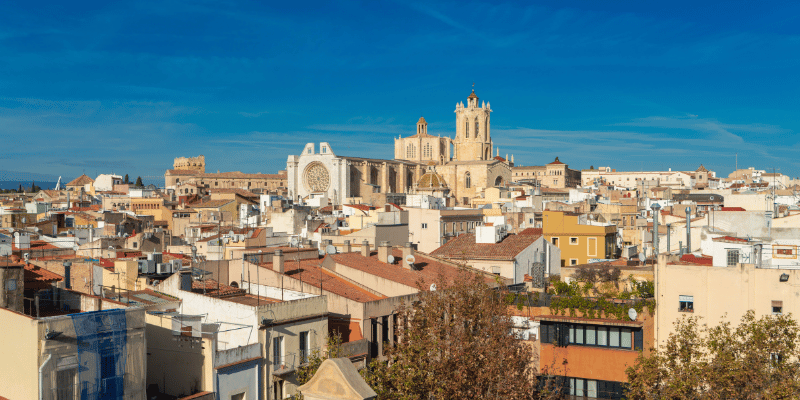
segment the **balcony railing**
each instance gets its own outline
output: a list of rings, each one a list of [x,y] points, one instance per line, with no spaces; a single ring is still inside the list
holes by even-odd
[[[297,354],[293,353],[289,353],[277,358],[273,356],[273,375],[278,376],[283,376],[291,373],[295,371],[298,365],[297,362]]]

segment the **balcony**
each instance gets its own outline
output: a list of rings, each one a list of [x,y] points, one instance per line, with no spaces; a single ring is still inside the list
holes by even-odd
[[[273,368],[272,375],[282,377],[288,375],[289,375],[295,372],[298,365],[298,358],[296,353],[289,353],[279,357],[272,357],[273,364]]]

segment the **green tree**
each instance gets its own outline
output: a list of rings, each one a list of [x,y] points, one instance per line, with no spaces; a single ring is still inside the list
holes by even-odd
[[[135,185],[137,187],[142,187],[144,186],[141,177],[137,177],[137,179]]]
[[[757,319],[751,309],[742,318],[738,326],[734,327],[727,321],[712,327],[701,325],[696,317],[682,318],[675,322],[675,329],[664,346],[654,350],[648,355],[640,354],[633,366],[628,368],[628,398],[633,400],[670,399],[800,399],[800,326],[790,315],[767,315]]]
[[[22,185],[20,183],[17,193],[24,193],[24,190]]]
[[[124,184],[130,184],[129,177],[129,176],[127,173],[124,177]]]
[[[397,311],[398,321],[397,332],[399,339],[397,344],[384,350],[389,362],[373,361],[363,376],[377,393],[379,399],[406,400],[448,399],[534,399],[536,375],[532,367],[535,360],[532,348],[514,336],[510,310],[514,296],[491,288],[481,275],[462,270],[452,283],[440,278],[437,283],[438,291],[420,290],[418,300],[408,304],[402,304]]]

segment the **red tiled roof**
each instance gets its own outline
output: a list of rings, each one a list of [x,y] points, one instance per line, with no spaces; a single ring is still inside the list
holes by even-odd
[[[218,297],[224,297],[231,296],[243,295],[247,294],[245,289],[236,288],[219,282],[213,279],[205,279],[201,281],[192,280],[192,291],[196,293],[204,293],[209,296]]]
[[[527,228],[517,234],[519,235],[529,235],[542,236],[543,234],[543,228]]]
[[[398,210],[403,211],[403,208],[398,205],[394,203],[386,203],[391,205],[393,206],[398,209]]]
[[[745,211],[747,210],[741,207],[721,207],[721,211]]]
[[[554,161],[548,164],[549,165],[551,165],[556,164],[556,165],[560,164],[564,164],[562,161],[561,163],[558,157],[556,157]]]
[[[382,262],[377,259],[377,252],[371,252],[370,257],[365,257],[355,251],[350,253],[341,253],[327,256],[333,258],[336,263],[365,272],[369,274],[403,284],[410,287],[417,287],[420,283],[424,289],[430,284],[436,282],[440,276],[447,281],[453,281],[460,273],[461,267],[449,263],[419,252],[415,254],[416,261],[414,266],[416,270],[409,270],[398,263],[393,265]],[[402,259],[402,251],[398,249],[392,249],[392,255],[397,259]],[[474,271],[485,276],[487,282],[494,282],[493,278],[478,271]]]
[[[344,206],[346,206],[358,209],[364,211],[369,211],[375,208],[366,205],[360,204],[344,204]]]
[[[684,254],[680,259],[681,262],[691,263],[701,265],[709,265],[709,266],[713,265],[713,258],[709,256],[701,256],[699,257],[692,254]]]
[[[95,181],[93,179],[84,174],[66,184],[66,186],[80,186],[92,183]]]
[[[719,237],[712,239],[715,241],[726,241],[741,242],[745,243],[749,242],[749,240],[744,238],[740,238],[729,236],[721,236],[723,237]]]
[[[541,235],[530,234],[522,235],[510,235],[506,237],[498,243],[476,243],[476,239],[475,234],[470,233],[461,235],[451,240],[439,248],[433,251],[430,255],[451,259],[495,259],[512,260],[521,252],[541,237]]]
[[[39,267],[32,264],[26,264],[24,267],[25,270],[24,277],[26,283],[31,282],[54,282],[63,280],[65,278],[61,275],[57,274],[45,269]]]
[[[377,295],[362,288],[344,279],[321,266],[322,259],[308,259],[297,261],[286,260],[284,266],[284,272],[286,276],[302,281],[304,283],[344,297],[353,300],[360,302],[367,302],[385,298],[385,296]],[[266,268],[273,269],[273,263],[265,263],[260,265]]]

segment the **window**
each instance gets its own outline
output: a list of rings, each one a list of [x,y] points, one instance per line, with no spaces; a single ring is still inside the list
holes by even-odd
[[[782,313],[782,301],[772,301],[772,314],[775,315],[781,315]]]
[[[578,265],[578,259],[570,259],[570,265],[573,266]]]
[[[558,247],[559,245],[559,238],[555,237],[553,239],[552,237],[552,242],[554,246]]]
[[[571,237],[570,240],[570,244],[573,245],[577,245],[578,243],[578,238],[576,237]]]
[[[322,149],[322,153],[327,153],[327,147],[323,146]]]
[[[243,393],[236,394],[231,396],[231,400],[245,400],[245,392],[241,392]]]
[[[693,296],[680,295],[679,298],[679,311],[682,312],[693,312]]]
[[[478,119],[476,116],[475,123],[475,128],[474,137],[477,138],[478,138],[479,130],[479,124]]]
[[[273,340],[273,370],[282,367],[284,361],[283,354],[283,337],[274,337]]]
[[[730,267],[736,266],[739,261],[739,250],[737,249],[728,249],[727,252],[727,266]]]
[[[427,223],[422,223],[421,225],[421,229],[427,229],[428,225]]]
[[[493,266],[491,267],[493,275],[500,276],[501,274],[501,268],[498,266]]]
[[[465,125],[465,137],[468,138],[469,138],[469,122],[470,121],[466,120]]]
[[[309,331],[304,331],[300,332],[299,339],[299,353],[300,363],[303,364],[308,362],[308,358],[310,354]]]
[[[465,175],[465,188],[471,188],[471,177],[469,172],[466,172]]]

